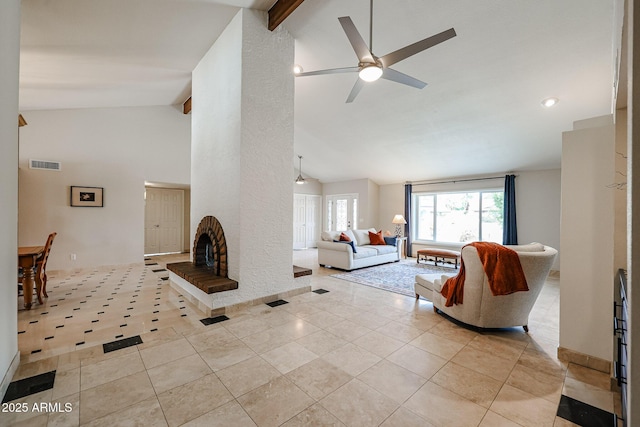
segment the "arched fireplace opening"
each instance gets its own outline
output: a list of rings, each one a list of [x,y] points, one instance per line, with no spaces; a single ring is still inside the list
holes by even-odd
[[[219,261],[218,263],[219,246],[212,241],[208,234],[201,234],[195,245],[194,259],[196,266],[204,265],[212,268],[217,275],[219,275]]]
[[[193,261],[196,266],[205,266],[210,267],[215,275],[226,278],[228,273],[227,260],[227,247],[223,229],[219,221],[214,216],[206,216],[200,222],[195,234],[193,253]]]
[[[201,221],[196,231],[193,245],[193,262],[168,264],[167,268],[190,283],[207,293],[211,293],[235,289],[239,286],[237,282],[228,278],[227,249],[226,241],[222,227],[219,221],[214,216],[206,216]]]

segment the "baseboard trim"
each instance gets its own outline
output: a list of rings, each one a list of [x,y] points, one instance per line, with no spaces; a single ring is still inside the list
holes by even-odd
[[[563,361],[572,363],[606,373],[611,374],[612,361],[607,360],[581,353],[576,351],[561,347],[558,347],[557,354],[558,359]]]
[[[19,366],[20,362],[20,353],[21,352],[17,351],[1,383],[0,384],[0,401],[4,397],[10,384],[13,377]]]

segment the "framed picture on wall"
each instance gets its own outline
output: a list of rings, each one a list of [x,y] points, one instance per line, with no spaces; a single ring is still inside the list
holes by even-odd
[[[103,207],[103,187],[93,187],[71,186],[70,199],[70,206],[75,207]]]

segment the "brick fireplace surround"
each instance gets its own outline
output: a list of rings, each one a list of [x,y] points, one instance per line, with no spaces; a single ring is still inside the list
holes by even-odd
[[[228,278],[227,249],[226,241],[223,229],[218,220],[212,216],[206,216],[201,221],[196,231],[193,245],[193,262],[186,262],[167,264],[167,269],[184,279],[204,292],[209,294],[231,290],[238,288],[238,282]]]

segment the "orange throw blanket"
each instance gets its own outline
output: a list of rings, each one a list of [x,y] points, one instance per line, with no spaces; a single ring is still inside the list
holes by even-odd
[[[493,295],[507,295],[516,292],[529,290],[526,281],[519,259],[517,252],[496,243],[484,242],[474,242],[465,246],[472,246],[476,248],[486,274],[488,278],[488,283]],[[442,288],[441,293],[446,299],[445,306],[449,307],[454,305],[463,303],[463,292],[465,277],[465,272],[464,259],[462,259],[460,270],[457,276],[451,278],[446,281]]]

